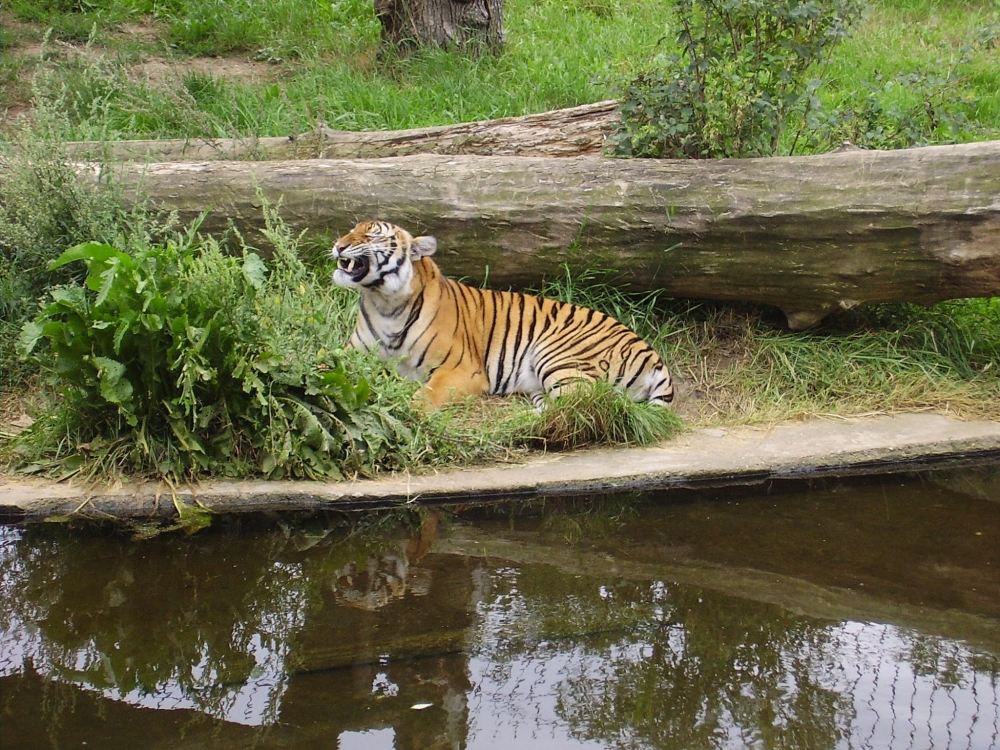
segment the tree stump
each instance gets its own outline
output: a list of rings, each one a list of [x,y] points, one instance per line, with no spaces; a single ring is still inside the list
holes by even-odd
[[[447,49],[465,50],[477,53],[487,50],[495,53],[503,46],[502,0],[374,0],[375,12],[382,26],[382,45],[404,52],[424,46],[437,46]]]

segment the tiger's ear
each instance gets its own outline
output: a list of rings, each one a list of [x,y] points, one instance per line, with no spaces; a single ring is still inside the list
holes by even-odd
[[[410,255],[413,260],[418,260],[432,255],[436,252],[438,244],[436,238],[432,236],[419,236],[414,238],[410,250]]]

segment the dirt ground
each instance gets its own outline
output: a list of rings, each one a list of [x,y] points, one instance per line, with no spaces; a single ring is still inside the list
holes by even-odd
[[[16,21],[10,14],[0,11],[0,27],[5,33],[6,46],[0,50],[4,60],[0,77],[0,122],[9,125],[31,114],[31,79],[44,66],[79,58],[94,60],[105,56],[126,61],[126,70],[133,80],[146,82],[149,86],[159,88],[175,88],[188,73],[206,74],[232,81],[264,82],[276,78],[279,70],[271,63],[254,60],[247,56],[203,57],[174,56],[159,39],[159,30],[150,22],[124,24],[117,32],[103,32],[107,43],[91,45],[81,42],[71,42],[55,39],[46,40],[43,26]],[[140,52],[144,48],[162,47],[162,53]]]

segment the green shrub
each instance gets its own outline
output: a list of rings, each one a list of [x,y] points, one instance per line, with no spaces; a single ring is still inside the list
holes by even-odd
[[[862,0],[678,0],[676,7],[679,54],[669,54],[628,83],[620,110],[623,124],[612,140],[617,155],[685,158],[742,157],[773,155],[792,116],[812,105],[817,84],[809,79],[810,68],[828,55],[834,44],[846,35],[849,25],[860,16],[864,6]]]
[[[51,454],[52,434],[73,434],[69,447],[56,451],[56,457],[68,471],[96,461],[104,473],[150,474],[178,477],[209,474],[320,478],[397,467],[414,436],[392,412],[375,403],[371,386],[335,344],[343,339],[343,299],[333,298],[296,259],[293,247],[272,223],[270,235],[278,240],[269,269],[258,255],[246,250],[238,257],[226,256],[212,239],[194,240],[194,233],[126,254],[105,243],[86,243],[69,249],[53,265],[54,270],[81,262],[87,268],[84,285],[68,284],[51,289],[49,301],[22,332],[21,353],[36,357],[65,393],[65,406],[41,440]]]

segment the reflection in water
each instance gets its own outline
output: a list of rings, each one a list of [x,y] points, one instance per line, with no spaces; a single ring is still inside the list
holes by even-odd
[[[825,623],[791,615],[777,607],[732,600],[709,591],[677,587],[658,580],[641,589],[629,583],[573,593],[563,590],[559,601],[546,600],[532,591],[540,576],[516,576],[510,571],[495,578],[494,600],[484,611],[483,632],[499,634],[469,662],[479,695],[470,734],[494,742],[516,740],[518,728],[546,726],[554,739],[563,726],[572,737],[610,747],[701,748],[733,747],[850,748],[994,748],[998,746],[998,659],[977,653],[952,640],[922,635],[891,625],[855,622]],[[565,641],[566,627],[576,635]]]
[[[576,513],[556,506],[547,516],[448,522],[428,513],[417,530],[353,537],[318,519],[296,530],[223,532],[135,543],[119,537],[0,526],[0,748],[109,747],[483,748],[504,746],[650,748],[1000,748],[1000,620],[991,594],[1000,584],[1000,505],[930,483],[883,486],[760,501],[685,503],[625,513],[621,504]],[[890,560],[874,559],[871,540],[887,533],[886,517],[919,544],[887,539]]]

